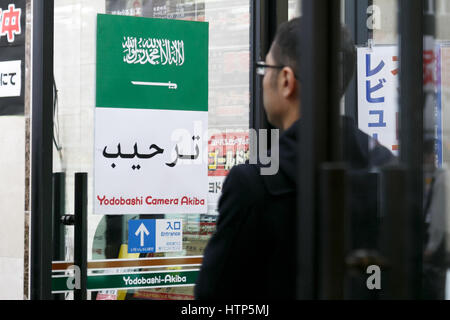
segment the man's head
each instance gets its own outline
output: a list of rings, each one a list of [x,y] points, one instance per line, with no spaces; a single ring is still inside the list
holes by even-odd
[[[271,67],[265,68],[265,75],[263,81],[264,106],[270,123],[276,127],[283,129],[289,128],[294,122],[300,118],[301,85],[302,77],[300,67],[300,61],[302,54],[301,45],[300,47],[301,18],[296,18],[282,24],[278,30],[269,52],[266,57],[266,64]],[[341,50],[340,55],[342,59],[340,67],[342,68],[341,96],[343,95],[353,75],[355,67],[356,54],[354,45],[348,30],[344,27],[342,30]]]

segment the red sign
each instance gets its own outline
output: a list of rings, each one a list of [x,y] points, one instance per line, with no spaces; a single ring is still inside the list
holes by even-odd
[[[14,4],[8,4],[8,10],[3,11],[0,9],[1,24],[0,33],[0,37],[6,35],[7,37],[8,43],[12,43],[15,39],[15,35],[21,35],[21,8],[16,9]]]
[[[236,165],[243,164],[249,159],[249,137],[248,132],[239,132],[229,133],[213,135],[209,140],[208,153],[208,176],[226,176],[231,168]]]

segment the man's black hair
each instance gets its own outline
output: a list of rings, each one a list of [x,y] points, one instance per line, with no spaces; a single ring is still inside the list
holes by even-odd
[[[302,18],[295,18],[282,24],[281,24],[277,31],[272,47],[272,55],[274,60],[277,64],[291,67],[297,74],[300,69],[300,81],[302,78],[299,61],[298,61],[301,56],[302,49],[300,45],[300,35],[302,23]],[[340,66],[343,70],[341,95],[342,97],[354,74],[356,61],[356,50],[349,31],[344,25],[341,29],[341,47],[340,54],[341,64]]]

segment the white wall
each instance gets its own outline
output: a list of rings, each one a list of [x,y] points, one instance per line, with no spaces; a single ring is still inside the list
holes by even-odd
[[[23,300],[24,239],[24,219],[25,187],[25,120],[23,116],[5,116],[0,118],[0,300]]]

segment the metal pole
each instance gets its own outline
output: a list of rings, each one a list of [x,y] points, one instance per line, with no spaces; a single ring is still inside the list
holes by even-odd
[[[401,89],[400,109],[401,113],[400,134],[400,161],[407,166],[407,186],[408,220],[405,227],[408,231],[408,255],[409,263],[408,282],[409,286],[408,291],[411,298],[416,299],[420,298],[421,292],[423,233],[422,213],[423,207],[423,171],[422,167],[423,159],[423,55],[423,0],[400,0],[400,33],[401,37],[400,50],[400,77]]]
[[[75,266],[78,266],[80,270],[80,288],[76,288],[74,292],[74,300],[87,300],[87,200],[87,183],[88,177],[87,173],[75,173],[75,237],[74,260]]]
[[[320,209],[319,204],[319,172],[321,164],[329,162],[339,162],[342,158],[339,119],[339,91],[338,52],[340,44],[340,1],[311,0],[304,0],[302,6],[303,13],[301,30],[302,54],[300,61],[300,73],[303,79],[309,79],[302,82],[301,110],[302,118],[299,135],[299,169],[297,229],[297,247],[296,251],[297,271],[296,283],[298,299],[314,299],[318,297],[318,239],[323,233],[318,228],[317,216]]]
[[[31,300],[44,299],[48,300],[52,299],[51,288],[52,264],[52,149],[53,123],[53,18],[54,4],[53,0],[37,0],[32,2],[33,8],[33,38],[32,61],[32,115],[31,174],[32,178],[31,195]]]

